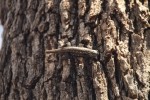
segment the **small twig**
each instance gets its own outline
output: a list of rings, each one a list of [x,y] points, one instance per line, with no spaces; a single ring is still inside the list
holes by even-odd
[[[72,47],[64,47],[56,49],[50,50],[46,50],[46,53],[72,53],[80,56],[83,55],[87,55],[91,57],[94,57],[98,55],[99,54],[97,50],[95,50],[83,47],[76,47],[70,46]]]

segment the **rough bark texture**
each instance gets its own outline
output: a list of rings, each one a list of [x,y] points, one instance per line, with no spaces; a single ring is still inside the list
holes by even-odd
[[[0,0],[0,18],[4,27],[3,42],[3,46],[0,52],[0,100],[134,100],[150,100],[150,11],[149,13],[150,5],[150,0]],[[89,56],[75,55],[72,53],[57,54],[53,53],[46,54],[45,51],[68,46],[87,47],[98,51],[99,55],[94,58]]]

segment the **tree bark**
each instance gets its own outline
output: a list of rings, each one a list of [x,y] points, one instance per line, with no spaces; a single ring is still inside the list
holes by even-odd
[[[4,27],[3,40],[3,45],[0,54],[0,100],[150,100],[150,11],[149,13],[150,5],[150,0],[0,0],[0,18]],[[64,47],[79,47],[89,48],[89,50],[97,50],[99,54],[93,57],[89,53],[88,51],[74,52],[74,50],[66,51],[62,53],[46,53],[46,50],[54,50],[58,48],[62,48]]]

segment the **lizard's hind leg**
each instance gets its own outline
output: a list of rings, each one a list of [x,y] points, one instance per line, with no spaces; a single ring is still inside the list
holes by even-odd
[[[60,54],[58,56],[58,62],[57,69],[60,69],[62,66],[62,56],[64,55]]]

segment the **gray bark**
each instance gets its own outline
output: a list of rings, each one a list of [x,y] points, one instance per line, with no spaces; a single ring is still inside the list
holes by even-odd
[[[149,100],[150,98],[150,10],[150,0],[0,0],[0,18],[4,27],[3,40],[3,45],[0,54],[0,100]],[[79,54],[74,55],[73,53],[45,53],[46,50],[53,50],[58,48],[69,47],[71,46],[82,47],[98,50],[99,54],[97,57],[93,57]]]

